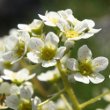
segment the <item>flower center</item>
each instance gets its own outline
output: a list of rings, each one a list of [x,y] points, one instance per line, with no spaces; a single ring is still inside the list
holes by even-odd
[[[19,109],[22,110],[32,110],[32,106],[31,102],[27,100],[28,101],[24,101],[19,105]]]
[[[25,50],[25,45],[24,41],[21,41],[20,39],[19,44],[18,42],[16,49],[17,47],[16,51],[16,55],[19,57],[22,56]]]
[[[44,46],[46,47],[42,48],[41,53],[41,59],[45,60],[49,60],[53,59],[54,55],[55,57],[56,52],[56,48],[51,45],[47,45],[49,46]]]
[[[57,24],[58,23],[58,19],[54,18],[49,18],[49,19],[52,23]]]
[[[88,63],[80,63],[79,65],[79,69],[81,74],[87,76],[87,75],[91,75],[93,71],[92,68],[92,66],[90,62],[86,62]]]
[[[77,31],[71,30],[69,30],[65,32],[67,38],[71,38],[78,37],[79,33]]]

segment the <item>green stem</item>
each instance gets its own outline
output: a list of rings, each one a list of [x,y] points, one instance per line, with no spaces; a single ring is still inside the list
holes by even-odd
[[[65,89],[62,90],[57,93],[52,97],[39,104],[38,103],[38,108],[40,108],[45,104],[57,97],[65,91]]]
[[[110,90],[97,96],[96,97],[89,100],[85,102],[80,105],[81,108],[84,108],[96,102],[101,100],[102,97],[108,94],[110,94]]]
[[[65,94],[61,94],[60,96],[64,102],[66,106],[68,109],[69,110],[73,110],[69,103],[68,102],[65,96],[63,95]]]
[[[82,110],[80,107],[80,105],[77,99],[77,97],[76,97],[74,92],[71,86],[68,81],[67,74],[66,76],[65,71],[66,70],[62,69],[62,65],[60,61],[58,59],[57,64],[57,66],[61,74],[62,79],[64,84],[65,90],[66,92],[70,98],[73,104],[74,109],[77,110]]]
[[[60,96],[62,100],[63,100],[65,104],[68,109],[69,110],[73,110],[71,106],[63,93],[60,95]],[[61,90],[56,82],[55,84],[54,84],[58,91],[60,91]]]

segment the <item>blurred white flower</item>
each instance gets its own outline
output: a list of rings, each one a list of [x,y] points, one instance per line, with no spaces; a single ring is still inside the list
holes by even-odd
[[[12,64],[18,61],[22,58],[23,58],[23,57],[26,53],[27,52],[28,44],[30,40],[30,35],[26,32],[20,31],[16,34],[18,35],[13,34],[9,36],[6,37],[4,41],[5,45],[5,51],[2,55],[2,61],[5,62],[10,62]]]
[[[38,15],[44,22],[47,26],[52,26],[53,27],[58,26],[56,25],[60,22],[59,21],[61,18],[59,14],[56,12],[52,11],[50,12],[46,12],[45,15],[38,14]]]
[[[2,78],[6,80],[10,80],[14,83],[16,84],[20,84],[28,80],[32,79],[35,75],[35,73],[31,75],[29,75],[29,71],[25,68],[22,69],[17,72],[14,72],[10,70],[6,69],[4,69],[4,75],[1,76]]]
[[[71,70],[72,72],[72,73],[69,77],[70,80],[74,78],[77,81],[87,84],[89,84],[90,81],[95,84],[101,83],[105,79],[104,76],[99,73],[101,71],[105,69],[106,69],[107,65],[108,67],[108,63],[109,63],[107,58],[103,57],[97,57],[94,59],[92,59],[92,54],[91,50],[86,46],[88,45],[83,45],[83,46],[79,48],[78,53],[78,62],[77,60],[73,58],[69,58],[67,61],[67,68]]]
[[[42,73],[36,77],[41,81],[53,81],[59,78],[60,76],[60,74],[57,68],[53,69],[55,70],[48,70],[47,72],[43,73]]]
[[[26,110],[36,110],[38,104],[41,102],[39,98],[38,97],[32,98],[33,92],[33,90],[31,86],[22,86],[20,89],[20,94],[18,95],[19,94],[11,95],[6,97],[6,103],[9,108],[16,110],[20,109],[20,110],[24,109],[23,110],[25,109]]]
[[[44,67],[48,67],[56,65],[56,61],[57,59],[61,59],[62,58],[64,53],[66,49],[66,47],[62,46],[58,48],[59,39],[57,35],[52,32],[49,32],[46,36],[44,40],[44,41],[38,38],[31,38],[30,43],[30,49],[31,47],[30,51],[31,50],[28,54],[27,52],[27,58],[34,63],[42,63],[43,68]]]
[[[18,28],[21,30],[26,31],[34,35],[35,34],[41,32],[43,27],[43,22],[41,21],[42,20],[34,19],[31,24],[27,25],[28,24],[18,24]]]

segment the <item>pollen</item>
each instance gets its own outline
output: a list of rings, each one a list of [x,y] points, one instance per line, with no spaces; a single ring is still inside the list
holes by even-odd
[[[69,30],[65,32],[67,38],[71,38],[78,37],[79,33],[77,31],[71,30]]]
[[[49,46],[44,46],[46,47],[42,48],[41,53],[41,58],[44,60],[48,60],[46,61],[53,59],[56,54],[56,48],[51,45],[47,45]]]
[[[58,19],[54,18],[50,18],[50,21],[55,24],[59,23],[58,22]]]
[[[79,66],[79,70],[81,74],[87,76],[87,75],[91,75],[93,71],[92,68],[92,66],[90,62],[86,63],[80,63]]]

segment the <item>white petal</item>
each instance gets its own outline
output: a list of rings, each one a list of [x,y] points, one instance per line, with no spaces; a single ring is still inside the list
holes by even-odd
[[[34,63],[40,63],[41,62],[38,55],[36,54],[38,53],[30,52],[28,53],[27,54],[27,58]]]
[[[8,80],[12,80],[13,78],[13,73],[14,75],[13,71],[11,71],[7,69],[5,69],[4,72],[5,75],[1,76],[3,79]]]
[[[47,21],[49,19],[47,17],[40,14],[37,15],[44,21]]]
[[[7,75],[12,75],[13,73],[13,71],[6,69],[4,69],[4,74]]]
[[[25,79],[26,81],[31,79],[35,77],[36,73],[34,73],[30,75]]]
[[[58,36],[54,33],[53,32],[49,32],[46,36],[45,41],[47,44],[48,42],[53,44],[56,45],[58,44],[59,40]]]
[[[16,85],[12,85],[10,89],[10,94],[13,95],[18,95],[20,92],[20,88]]]
[[[22,30],[29,31],[30,31],[29,28],[29,26],[25,24],[18,24],[18,28]]]
[[[5,41],[5,45],[7,50],[13,50],[16,46],[18,42],[18,38],[14,36],[10,36],[6,38]]]
[[[27,45],[28,44],[30,40],[30,36],[28,32],[24,31],[19,31],[18,35],[20,40],[24,41]]]
[[[36,110],[38,104],[42,102],[41,101],[38,97],[34,97],[36,98],[32,99],[32,110]]]
[[[104,81],[105,77],[99,73],[94,73],[90,76],[88,76],[91,82],[95,84],[96,84],[100,83]]]
[[[6,105],[10,108],[15,109],[13,110],[17,110],[20,102],[20,98],[19,100],[18,96],[14,95],[10,95],[12,96],[7,96],[6,99]]]
[[[26,80],[27,76],[28,78],[29,72],[25,67],[24,69],[22,69],[16,73],[16,78],[17,80],[22,82],[22,81]]]
[[[42,64],[43,67],[49,67],[57,65],[56,64],[56,60],[52,60],[48,61],[43,61]]]
[[[44,73],[42,73],[36,77],[41,81],[50,81],[60,77],[60,76],[59,72],[57,68],[53,69],[55,70],[50,70]]]
[[[4,53],[2,57],[3,59],[3,60],[7,61],[11,61],[9,62],[16,60],[15,53],[16,55],[15,51],[9,51],[5,53]]]
[[[31,86],[23,86],[22,88],[21,86],[20,93],[21,98],[27,99],[31,99],[31,98],[33,94],[33,90]]]
[[[78,60],[82,62],[85,62],[86,60],[90,60],[92,56],[92,52],[91,51],[87,46],[88,45],[84,45],[80,47],[78,51]]]
[[[86,20],[88,19],[84,20],[80,22],[78,22],[75,26],[74,30],[79,32],[80,33],[86,30],[87,29],[94,27],[95,25],[94,21],[90,20]]]
[[[55,27],[57,25],[49,21],[47,21],[43,23],[46,24],[44,25]]]
[[[92,63],[94,71],[94,72],[98,72],[103,70],[107,68],[109,62],[107,58],[103,57],[95,57],[97,58],[93,59]]]
[[[32,37],[30,40],[29,47],[32,49],[36,50],[40,50],[44,45],[43,41],[41,39]]]
[[[63,57],[65,50],[66,52],[66,47],[62,46],[63,47],[59,47],[57,51],[57,56],[56,54],[55,59],[61,59]]]
[[[99,32],[100,31],[102,30],[100,29],[90,29],[89,33],[94,33],[94,34]]]
[[[73,71],[77,71],[78,69],[78,61],[77,60],[73,58],[69,58],[67,61],[66,65],[67,67],[68,68]]]
[[[73,48],[75,43],[73,40],[66,40],[64,44],[65,45],[67,49]]]
[[[86,76],[81,75],[80,73],[76,73],[75,75],[74,73],[74,79],[79,82],[86,83],[84,84],[89,84],[89,82],[90,82],[88,77]]]

